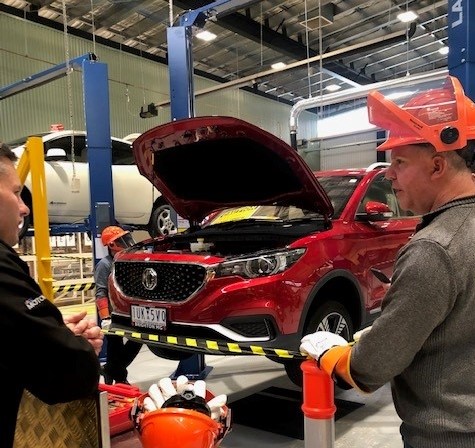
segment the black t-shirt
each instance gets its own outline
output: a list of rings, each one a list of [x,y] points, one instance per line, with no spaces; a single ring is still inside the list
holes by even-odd
[[[91,344],[83,337],[74,335],[65,325],[61,314],[57,307],[44,297],[38,284],[31,278],[27,264],[10,247],[0,240],[0,339],[1,343],[0,368],[0,377],[2,384],[2,406],[0,406],[0,448],[10,448],[13,444],[17,413],[23,390],[26,389],[43,401],[50,404],[70,401],[91,396],[97,389],[99,378],[99,361]]]

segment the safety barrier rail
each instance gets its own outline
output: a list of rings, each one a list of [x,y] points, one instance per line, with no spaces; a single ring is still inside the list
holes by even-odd
[[[251,344],[250,345],[232,342],[224,342],[186,337],[176,336],[151,334],[142,332],[136,332],[113,328],[107,330],[103,330],[104,334],[121,336],[130,339],[139,341],[148,345],[160,345],[169,347],[171,346],[185,350],[210,354],[254,355],[258,355],[291,359],[305,359],[304,355],[297,351],[282,349],[273,349]]]

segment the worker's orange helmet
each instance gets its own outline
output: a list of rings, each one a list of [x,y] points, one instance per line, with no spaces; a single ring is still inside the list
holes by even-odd
[[[205,400],[201,400],[194,395],[186,398],[184,394],[172,396],[164,403],[162,408],[148,412],[144,411],[143,401],[149,394],[145,394],[139,398],[134,411],[132,411],[131,416],[140,435],[140,440],[143,448],[217,448],[231,428],[231,410],[225,405],[221,407],[219,418],[211,418],[209,408],[206,403],[215,397],[210,391],[206,390]]]
[[[104,228],[101,234],[101,241],[103,245],[108,247],[112,249],[116,248],[120,249],[124,249],[134,244],[134,241],[129,231],[125,230],[118,226],[109,226]]]
[[[377,150],[389,150],[397,147],[414,144],[429,143],[439,152],[462,149],[467,145],[467,141],[475,138],[475,103],[465,96],[462,86],[456,77],[448,76],[438,86],[427,89],[419,88],[405,104],[400,106],[377,90],[369,93],[367,102],[369,122],[390,132],[385,142],[378,146]]]
[[[140,437],[143,448],[213,448],[218,446],[221,442],[223,429],[221,424],[203,413],[190,409],[170,407],[156,410],[145,414],[140,424]]]

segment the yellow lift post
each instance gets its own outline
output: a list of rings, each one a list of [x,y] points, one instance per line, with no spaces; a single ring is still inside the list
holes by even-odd
[[[46,181],[44,167],[44,149],[41,137],[29,137],[26,143],[25,148],[17,166],[17,170],[20,180],[23,185],[29,172],[31,171],[32,190],[32,202],[35,213],[34,222],[34,229],[38,276],[38,282],[45,297],[53,303],[53,280],[51,270],[51,253],[49,241],[49,222],[47,208]]]

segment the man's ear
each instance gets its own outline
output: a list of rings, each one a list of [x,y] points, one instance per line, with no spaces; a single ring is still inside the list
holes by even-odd
[[[439,154],[437,154],[433,156],[432,161],[432,170],[433,175],[435,175],[439,176],[443,174],[444,174],[447,169],[448,163],[445,157]]]

